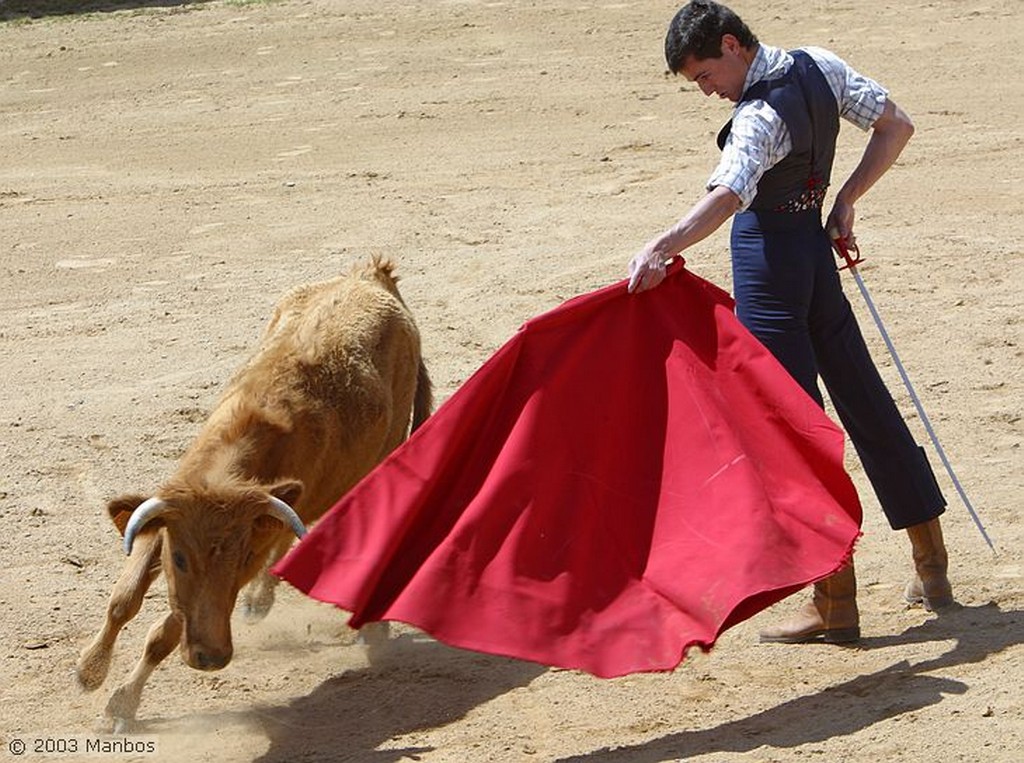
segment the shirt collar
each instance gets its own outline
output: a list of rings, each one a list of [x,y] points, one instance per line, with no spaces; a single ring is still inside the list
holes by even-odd
[[[783,74],[792,63],[792,57],[785,49],[759,44],[754,58],[748,70],[743,89],[744,93],[757,82]]]

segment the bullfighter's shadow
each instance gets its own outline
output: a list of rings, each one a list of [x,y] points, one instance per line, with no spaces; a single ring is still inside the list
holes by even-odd
[[[525,686],[549,669],[537,664],[452,648],[421,635],[405,634],[393,640],[389,649],[367,667],[343,673],[320,684],[314,691],[285,705],[203,717],[207,724],[253,724],[270,740],[269,749],[255,763],[281,763],[302,760],[369,763],[391,763],[429,753],[432,748],[378,748],[381,744],[418,730],[440,727],[457,721],[472,710],[516,688]],[[994,603],[973,607],[961,607],[897,635],[862,639],[852,652],[919,643],[955,640],[955,647],[935,658],[912,664],[904,660],[877,671],[783,703],[759,713],[705,729],[677,732],[637,745],[603,749],[562,759],[558,763],[654,763],[711,753],[748,752],[763,746],[790,748],[852,734],[876,723],[940,703],[946,694],[964,694],[968,689],[966,683],[926,674],[956,665],[975,663],[1024,641],[1024,611],[1003,611]]]
[[[638,745],[602,749],[586,754],[560,759],[561,763],[654,763],[711,753],[748,752],[760,747],[791,748],[851,734],[885,720],[942,702],[944,694],[964,694],[969,688],[959,681],[924,674],[956,665],[979,662],[1010,647],[1024,642],[1024,614],[1020,611],[1001,611],[995,602],[976,607],[962,607],[894,636],[862,639],[855,651],[926,642],[956,640],[956,647],[938,657],[913,664],[905,660],[814,694],[794,699],[754,715],[696,731],[681,731]]]

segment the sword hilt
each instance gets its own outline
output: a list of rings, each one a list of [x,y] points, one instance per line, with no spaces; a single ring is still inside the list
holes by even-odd
[[[837,255],[844,260],[846,264],[838,267],[839,271],[854,268],[858,264],[864,260],[856,243],[850,242],[848,238],[843,236],[835,235],[836,231],[829,231],[830,235],[832,246]]]

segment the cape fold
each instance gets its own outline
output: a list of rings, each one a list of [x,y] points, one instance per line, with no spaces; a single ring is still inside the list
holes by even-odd
[[[860,533],[861,509],[854,486],[843,468],[843,433],[734,316],[729,295],[676,263],[659,287],[631,296],[623,282],[580,296],[528,322],[440,407],[415,434],[337,503],[273,571],[310,596],[350,611],[353,628],[374,620],[402,620],[454,646],[612,677],[635,672],[673,669],[692,645],[709,650],[721,632],[843,565]]]

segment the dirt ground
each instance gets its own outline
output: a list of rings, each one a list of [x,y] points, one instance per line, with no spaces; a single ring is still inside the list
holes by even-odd
[[[661,49],[673,2],[239,0],[188,5],[140,2],[117,11],[22,17],[9,2],[0,30],[0,359],[3,369],[0,460],[0,758],[34,760],[34,741],[93,735],[110,690],[125,677],[165,599],[161,583],[122,636],[107,685],[91,695],[78,690],[71,671],[78,653],[98,628],[123,555],[103,505],[113,495],[153,490],[170,472],[232,371],[248,356],[277,297],[295,285],[332,276],[375,252],[394,258],[442,401],[528,318],[623,276],[629,256],[698,198],[715,159],[714,137],[730,108],[665,73]],[[1024,32],[1020,0],[864,0],[856,3],[737,0],[734,6],[766,43],[821,44],[883,82],[916,122],[918,132],[898,164],[857,208],[864,275],[955,468],[999,551],[990,552],[933,454],[950,506],[945,522],[960,609],[941,617],[903,606],[900,593],[910,568],[907,539],[889,530],[854,457],[847,460],[866,510],[858,558],[864,639],[855,647],[758,645],[757,629],[800,605],[802,594],[725,633],[712,653],[691,655],[675,672],[609,680],[448,648],[405,628],[387,660],[371,665],[339,612],[287,589],[262,625],[235,624],[236,659],[223,672],[199,673],[172,656],[153,676],[142,701],[138,733],[157,742],[157,755],[104,755],[96,759],[220,761],[586,761],[590,763],[830,760],[1020,761],[1024,745],[1024,529],[1021,525],[1024,423],[1024,221],[1024,88],[1012,42]],[[851,280],[847,287],[891,388],[923,443],[927,438]],[[692,270],[730,287],[725,229],[688,253]],[[849,171],[866,138],[848,125],[842,135],[836,174]]]

